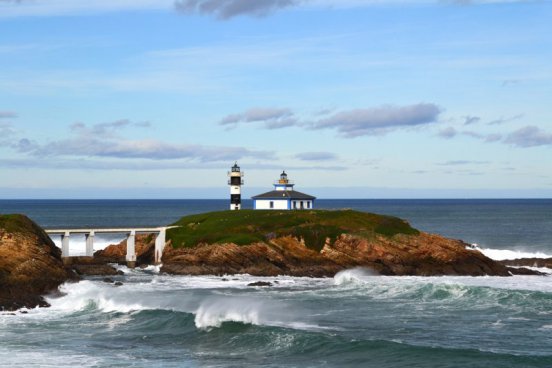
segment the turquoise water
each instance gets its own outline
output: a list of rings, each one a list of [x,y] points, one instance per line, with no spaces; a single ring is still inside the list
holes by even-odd
[[[281,277],[257,278],[245,275],[222,277],[212,276],[193,277],[161,275],[155,267],[144,270],[122,269],[126,275],[117,277],[124,285],[116,287],[96,278],[61,286],[62,296],[48,298],[52,308],[31,310],[26,313],[0,314],[0,367],[253,367],[552,367],[552,277],[518,276],[506,278],[485,277],[388,277],[373,275],[363,270],[349,270],[327,279]],[[319,201],[328,208],[352,208],[399,215],[421,229],[476,242],[499,255],[552,253],[552,201],[520,201]],[[0,212],[27,212],[42,226],[139,226],[165,224],[184,213],[216,209],[227,201],[130,201],[118,202],[78,201],[28,202],[0,201]],[[266,288],[247,287],[248,283],[259,280],[271,281],[274,286]]]

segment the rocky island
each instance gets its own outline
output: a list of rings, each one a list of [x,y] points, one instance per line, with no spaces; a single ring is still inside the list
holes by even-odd
[[[163,254],[161,272],[178,275],[211,275],[248,274],[256,276],[274,276],[281,275],[319,277],[330,277],[343,270],[363,266],[381,275],[410,275],[431,276],[435,275],[506,276],[514,274],[539,274],[526,268],[513,268],[495,261],[472,249],[464,242],[422,232],[412,227],[405,221],[399,218],[349,210],[267,211],[242,210],[205,213],[183,217],[167,231],[167,241]],[[108,263],[125,263],[126,241],[96,252],[93,257],[76,257],[69,262],[62,262],[60,251],[41,228],[23,215],[0,215],[0,309],[6,310],[47,305],[40,295],[54,291],[65,281],[78,279],[78,275],[110,275],[118,273]],[[137,265],[152,264],[155,239],[150,235],[136,236]]]
[[[405,221],[399,218],[349,210],[271,211],[240,210],[216,212],[187,216],[174,223],[172,228],[167,231],[167,245],[163,254],[162,272],[181,275],[217,275],[245,273],[260,276],[289,275],[293,276],[330,277],[342,270],[355,267],[366,267],[382,275],[461,275],[480,276],[485,275],[508,276],[517,271],[488,258],[478,251],[467,249],[468,243],[422,232],[412,227]],[[138,264],[152,263],[154,241],[152,237],[143,236],[136,239],[138,259]],[[124,260],[125,241],[96,253],[99,258],[120,262]]]

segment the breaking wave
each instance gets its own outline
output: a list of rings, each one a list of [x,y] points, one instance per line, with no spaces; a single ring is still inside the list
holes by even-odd
[[[522,258],[552,258],[552,254],[548,254],[543,252],[530,252],[517,250],[499,249],[485,248],[481,248],[480,251],[486,256],[494,260],[510,260]]]
[[[356,268],[345,270],[338,272],[334,277],[334,284],[337,285],[354,284],[363,283],[366,281],[362,278],[369,276],[376,276],[377,274],[376,272],[370,269],[366,268],[360,267]]]

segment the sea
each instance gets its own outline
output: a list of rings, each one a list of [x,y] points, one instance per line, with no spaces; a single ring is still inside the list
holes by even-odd
[[[0,313],[0,367],[388,367],[552,367],[552,276],[472,277],[400,277],[380,276],[367,269],[344,270],[332,278],[276,277],[255,277],[248,275],[169,276],[161,273],[158,266],[133,269],[117,266],[125,274],[113,278],[123,286],[104,282],[101,277],[91,277],[79,282],[61,285],[59,294],[47,296],[50,308],[25,309],[12,313]],[[509,259],[521,257],[552,257],[552,199],[426,200],[317,200],[317,209],[352,209],[401,217],[418,229],[477,244],[482,252],[493,259]],[[184,215],[226,209],[228,200],[0,200],[0,213],[24,213],[45,228],[114,227],[166,226]],[[96,238],[96,250],[121,240],[124,234]],[[71,238],[75,256],[83,249],[84,239]],[[256,281],[270,281],[271,287],[247,286]],[[245,200],[244,208],[252,208],[251,202]]]

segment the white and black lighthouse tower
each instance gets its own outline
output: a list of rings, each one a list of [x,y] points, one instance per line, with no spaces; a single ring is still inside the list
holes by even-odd
[[[230,210],[241,210],[241,187],[244,183],[243,178],[243,172],[241,172],[239,167],[236,162],[231,168],[231,172],[228,172],[229,179],[228,183],[230,186]]]

